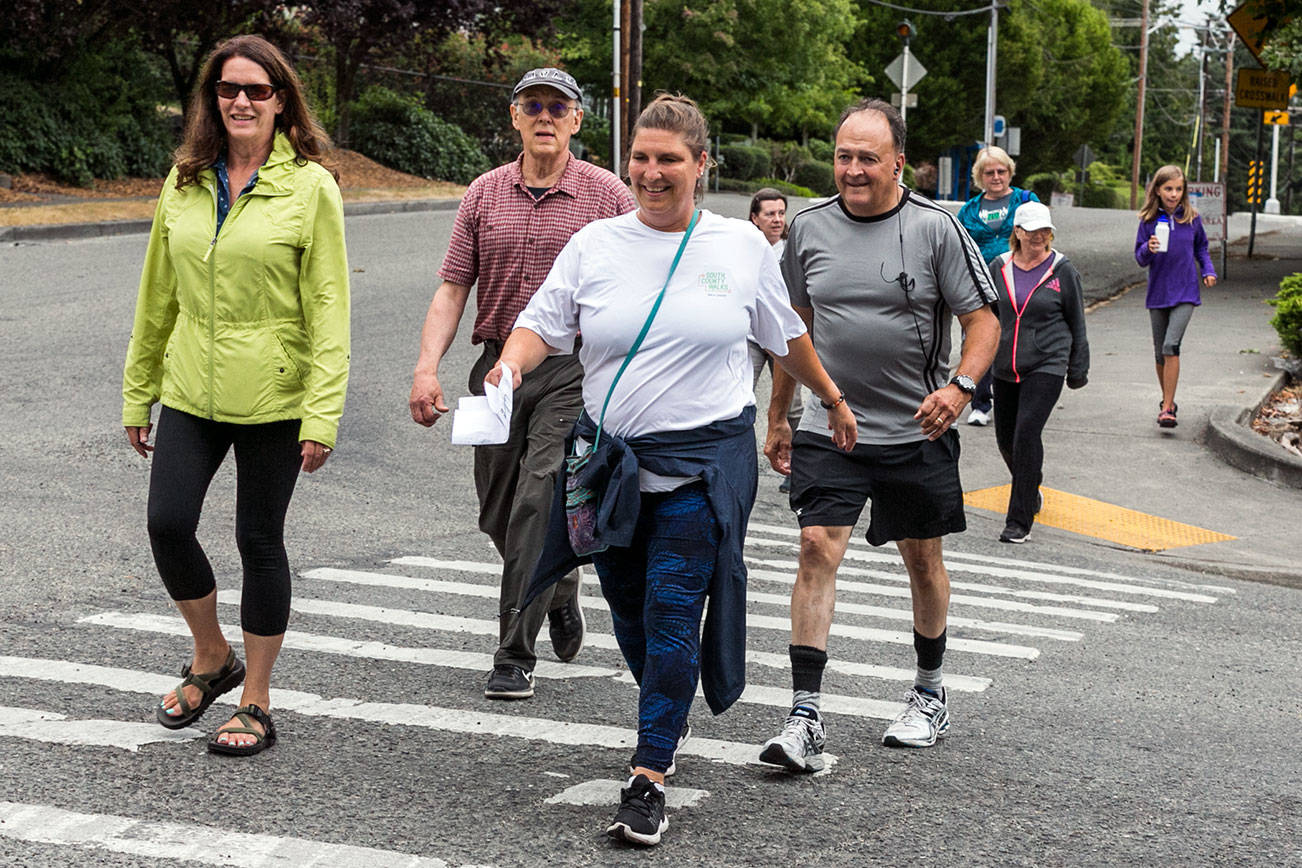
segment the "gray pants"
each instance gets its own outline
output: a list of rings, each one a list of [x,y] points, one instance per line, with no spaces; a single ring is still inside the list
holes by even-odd
[[[550,357],[526,376],[514,394],[511,427],[506,444],[475,447],[474,476],[480,507],[479,528],[489,536],[504,561],[499,604],[499,645],[494,660],[495,664],[512,664],[532,672],[536,662],[535,640],[547,613],[578,596],[579,576],[576,570],[534,600],[524,612],[520,607],[541,551],[548,522],[556,476],[564,454],[564,441],[582,409],[582,368],[576,355]],[[470,371],[470,392],[483,395],[483,378],[497,361],[502,344],[486,341],[482,355]]]
[[[1166,356],[1179,356],[1181,342],[1195,307],[1193,303],[1183,303],[1169,308],[1159,308],[1149,309],[1150,320],[1156,361],[1160,364]]]
[[[757,385],[760,377],[766,366],[772,369],[774,363],[772,358],[756,343],[748,339],[747,344],[753,371],[753,388]],[[797,383],[787,415],[793,433],[797,428],[803,414],[804,402],[803,387]]]

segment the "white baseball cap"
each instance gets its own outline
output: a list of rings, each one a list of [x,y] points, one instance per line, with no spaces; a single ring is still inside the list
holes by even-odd
[[[1021,204],[1014,213],[1014,227],[1020,227],[1027,231],[1034,231],[1046,228],[1052,231],[1056,231],[1051,219],[1049,208],[1041,203],[1032,201]]]

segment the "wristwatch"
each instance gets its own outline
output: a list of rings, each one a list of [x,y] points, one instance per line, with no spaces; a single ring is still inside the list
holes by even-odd
[[[957,386],[962,391],[969,396],[974,394],[976,390],[976,383],[972,378],[964,374],[958,374],[949,380],[949,384]]]

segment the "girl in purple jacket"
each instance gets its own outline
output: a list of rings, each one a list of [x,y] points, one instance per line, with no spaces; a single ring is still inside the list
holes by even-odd
[[[1157,171],[1147,189],[1145,204],[1141,212],[1135,248],[1135,258],[1139,265],[1149,269],[1146,304],[1150,315],[1156,361],[1156,371],[1162,395],[1157,424],[1165,429],[1177,426],[1177,407],[1174,399],[1179,375],[1180,343],[1195,306],[1201,304],[1200,283],[1210,288],[1217,280],[1208,249],[1208,241],[1200,218],[1190,203],[1182,170],[1175,165],[1165,165]]]

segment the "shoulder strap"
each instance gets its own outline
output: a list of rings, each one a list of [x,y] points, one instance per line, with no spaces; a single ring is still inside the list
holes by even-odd
[[[665,293],[678,265],[686,245],[701,214],[701,210],[696,210],[684,234],[673,260],[664,284],[654,303],[648,316],[615,376],[603,404],[597,427],[597,432],[591,448],[594,449],[599,442],[606,411],[616,386],[632,359],[642,344],[662,303]]]

